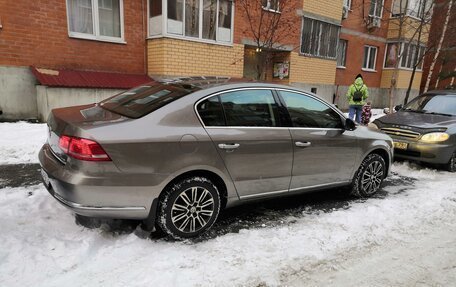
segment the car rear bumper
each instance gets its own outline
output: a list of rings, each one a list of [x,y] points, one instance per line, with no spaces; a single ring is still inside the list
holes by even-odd
[[[392,137],[394,142],[400,142],[407,143],[407,149],[394,149],[394,157],[399,158],[419,161],[431,163],[436,164],[444,164],[448,163],[451,156],[455,150],[455,145],[453,144],[421,143],[423,142],[412,141],[396,137]]]
[[[93,206],[83,205],[78,203],[72,202],[66,199],[62,196],[54,191],[53,184],[49,185],[45,185],[49,192],[57,201],[77,214],[78,214],[90,217],[109,218],[139,219],[142,219],[146,218],[147,214],[145,214],[146,208],[142,206],[132,207],[134,206]]]
[[[52,196],[60,203],[74,212],[81,215],[92,217],[126,219],[144,219],[148,217],[152,202],[160,194],[153,187],[118,185],[112,185],[112,180],[108,177],[102,177],[91,176],[84,174],[78,169],[72,169],[62,164],[52,153],[48,145],[44,145],[39,154],[40,163],[44,174],[42,174],[44,185]],[[112,177],[113,173],[107,173]]]

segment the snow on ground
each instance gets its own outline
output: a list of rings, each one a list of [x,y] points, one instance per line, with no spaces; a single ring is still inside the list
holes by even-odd
[[[370,121],[371,122],[372,122],[377,119],[384,116],[385,114],[383,110],[384,109],[373,109],[371,110],[372,114]]]
[[[32,124],[25,122],[17,122],[13,123],[0,123],[0,134],[2,135],[0,138],[0,164],[37,163],[38,161],[38,154],[39,150],[46,140],[47,134],[47,129],[46,124]]]
[[[255,286],[262,285],[271,286],[284,285],[290,282],[294,285],[306,285],[306,277],[325,265],[330,271],[334,262],[352,254],[363,254],[388,243],[388,248],[408,248],[407,240],[419,238],[421,230],[440,228],[441,232],[446,232],[445,225],[456,222],[456,177],[448,172],[417,168],[407,163],[395,163],[389,182],[399,182],[385,187],[384,196],[368,199],[350,201],[348,207],[327,212],[317,211],[309,208],[294,216],[284,213],[282,226],[251,226],[236,233],[230,233],[202,241],[173,242],[162,239],[141,239],[131,232],[120,234],[108,231],[104,228],[88,229],[75,224],[74,216],[51,197],[42,186],[0,189],[0,286],[129,286]],[[400,285],[415,286],[408,281],[404,285],[391,280],[387,285],[396,286]],[[412,178],[411,185],[399,184],[405,177]],[[448,286],[455,283],[440,276],[440,280]],[[392,269],[377,276],[391,276]],[[364,282],[358,286],[376,285]],[[427,281],[424,285],[437,285]],[[450,237],[455,238],[450,229]],[[322,282],[314,278],[313,282]]]

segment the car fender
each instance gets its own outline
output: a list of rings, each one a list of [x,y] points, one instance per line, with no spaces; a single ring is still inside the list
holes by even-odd
[[[377,150],[382,150],[388,155],[387,168],[387,176],[388,176],[390,172],[393,159],[393,156],[392,139],[390,144],[387,141],[378,139],[379,140],[375,140],[371,141],[367,149],[362,149],[366,151],[360,156],[360,157],[357,163],[357,167],[354,172],[353,177],[354,175],[361,164],[364,159],[370,154]]]

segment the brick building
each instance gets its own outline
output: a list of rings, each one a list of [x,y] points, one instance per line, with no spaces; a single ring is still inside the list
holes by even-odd
[[[395,103],[402,103],[410,82],[413,65],[418,65],[411,86],[411,98],[417,96],[422,75],[422,59],[425,49],[429,32],[429,24],[424,24],[420,34],[417,28],[420,24],[419,13],[432,13],[431,0],[427,2],[420,0],[374,0],[370,1],[360,0],[344,0],[344,12],[338,52],[338,66],[335,85],[339,86],[338,93],[342,98],[347,89],[347,85],[351,84],[357,74],[361,74],[367,85],[372,96],[371,100],[374,106],[380,107],[388,106],[388,93],[391,86],[391,78],[396,72],[396,90]],[[399,61],[396,69],[395,61]],[[395,57],[401,55],[400,60]]]
[[[391,74],[384,59],[386,47],[398,46],[405,37],[394,35],[391,23],[395,18],[384,10],[391,9],[391,0],[297,0],[293,1],[261,0],[68,0],[31,1],[19,0],[10,3],[0,0],[0,108],[3,112],[0,118],[45,118],[50,108],[99,100],[139,82],[148,80],[147,75],[154,78],[178,76],[221,76],[255,78],[255,67],[264,63],[260,55],[268,54],[264,79],[296,86],[314,92],[331,102],[336,92],[342,95],[356,73],[361,72],[372,90],[371,95],[378,106],[385,106],[385,93]],[[280,15],[284,24],[276,26],[279,33],[287,36],[262,51],[252,32],[248,11],[242,3],[256,3],[253,9],[268,18]],[[403,91],[408,74],[407,67],[401,67],[398,73],[398,88]],[[421,75],[419,71],[413,86],[416,92]],[[338,105],[345,106],[344,96],[339,98]]]
[[[100,5],[92,8],[83,6],[91,1],[80,1],[81,7],[76,10],[70,6],[78,1],[48,1],[40,0],[34,1],[19,0],[15,1],[0,1],[0,109],[3,113],[0,117],[9,118],[35,118],[39,116],[36,84],[39,83],[29,67],[45,68],[48,73],[58,73],[62,69],[101,71],[128,74],[146,74],[145,57],[145,38],[146,32],[143,24],[145,19],[140,12],[146,9],[141,1],[117,1],[122,7],[111,6],[103,7],[108,1],[99,1]],[[100,89],[96,86],[86,86],[91,90],[80,89],[70,91],[79,99],[92,101],[117,92],[117,89],[113,90]],[[91,12],[85,14],[87,21],[96,24],[91,27],[79,27],[76,13],[84,15],[84,10]],[[66,104],[78,104],[78,99],[66,101]],[[106,19],[116,19],[115,12],[119,21],[102,21]],[[120,88],[113,84],[110,88]],[[99,3],[93,0],[94,5]],[[46,114],[40,117],[45,118]]]

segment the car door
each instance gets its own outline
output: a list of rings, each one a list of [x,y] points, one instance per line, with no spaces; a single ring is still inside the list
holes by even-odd
[[[291,136],[287,127],[280,127],[279,108],[274,95],[270,89],[242,89],[217,94],[201,101],[197,106],[198,113],[204,124],[206,130],[214,143],[228,170],[240,197],[245,198],[265,196],[288,191],[291,178],[293,155]]]
[[[350,181],[351,179],[357,152],[357,140],[355,134],[351,131],[345,130],[342,116],[326,103],[316,97],[298,92],[285,90],[280,90],[279,93],[281,100],[286,107],[291,119],[291,124],[290,131],[293,143],[294,155],[292,178],[290,188],[291,190],[324,185],[342,183]]]

